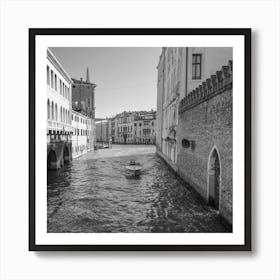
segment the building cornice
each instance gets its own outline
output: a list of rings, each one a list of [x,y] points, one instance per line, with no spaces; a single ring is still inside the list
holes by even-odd
[[[55,56],[50,50],[51,49],[47,48],[47,57],[49,60],[62,75],[70,84],[73,84],[72,80],[70,76],[59,62]]]

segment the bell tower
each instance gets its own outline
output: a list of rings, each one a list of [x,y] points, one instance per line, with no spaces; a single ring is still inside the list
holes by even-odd
[[[87,66],[86,80],[87,83],[90,83],[89,76],[89,70]]]

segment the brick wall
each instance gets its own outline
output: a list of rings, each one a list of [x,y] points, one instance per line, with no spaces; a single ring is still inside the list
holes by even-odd
[[[209,188],[210,160],[213,149],[216,149],[219,157],[220,169],[220,195],[219,210],[222,217],[226,219],[229,223],[232,223],[232,62],[230,61],[228,66],[223,66],[222,70],[213,75],[198,87],[188,94],[180,103],[177,136],[177,141],[178,157],[177,159],[178,173],[189,183],[208,201],[209,197]],[[185,139],[184,145],[181,143]]]

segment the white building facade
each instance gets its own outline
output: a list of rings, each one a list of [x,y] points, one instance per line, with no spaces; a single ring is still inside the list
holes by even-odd
[[[72,132],[71,121],[71,97],[72,99],[71,88],[72,82],[71,78],[63,68],[62,66],[48,48],[47,53],[47,67],[46,71],[47,75],[47,102],[48,130],[59,132]]]
[[[47,49],[46,72],[47,96],[47,147],[48,169],[58,169],[71,160],[71,150],[72,152],[71,143],[72,126],[71,117],[71,97],[72,99],[71,88],[72,82],[71,78],[53,54],[49,49]]]
[[[177,137],[178,115],[179,103],[181,98],[185,95],[186,89],[186,48],[173,47],[163,48],[161,57],[160,58],[160,64],[164,64],[157,70],[162,72],[158,74],[161,75],[163,70],[162,82],[161,80],[162,85],[157,89],[162,91],[161,104],[162,107],[160,109],[162,117],[161,121],[158,120],[159,125],[161,125],[161,135],[162,138],[157,141],[162,143],[162,149],[161,151],[167,159],[176,164],[177,160]]]
[[[73,110],[72,113],[72,126],[73,130],[72,139],[72,157],[75,158],[88,152],[89,148],[88,138],[89,139],[90,139],[92,134],[92,130],[87,128],[89,128],[89,123],[94,120],[80,113]]]

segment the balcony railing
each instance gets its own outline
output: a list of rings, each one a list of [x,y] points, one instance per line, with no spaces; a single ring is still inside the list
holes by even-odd
[[[73,125],[64,123],[53,121],[48,120],[48,122],[47,120],[48,129],[50,128],[61,129],[65,128],[63,129],[68,130],[72,129],[72,126]]]

